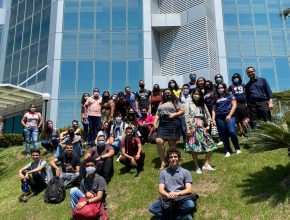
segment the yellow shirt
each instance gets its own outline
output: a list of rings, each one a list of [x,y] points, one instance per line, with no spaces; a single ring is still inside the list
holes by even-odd
[[[181,92],[181,89],[177,89],[179,90],[173,90],[174,95],[177,97],[179,97]]]

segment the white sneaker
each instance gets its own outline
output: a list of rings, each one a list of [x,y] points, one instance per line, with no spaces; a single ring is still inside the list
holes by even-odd
[[[119,155],[116,161],[119,162],[121,157],[123,156],[121,155]]]
[[[227,152],[225,156],[226,157],[230,157],[231,156],[230,152]]]
[[[203,170],[212,171],[216,170],[210,165],[206,166],[207,167],[203,166],[202,169]]]
[[[241,154],[241,150],[237,150],[236,153],[237,154]]]
[[[217,144],[217,146],[219,146],[223,145],[223,142],[221,141],[220,140]]]
[[[202,170],[198,167],[196,170],[196,174],[202,174]]]

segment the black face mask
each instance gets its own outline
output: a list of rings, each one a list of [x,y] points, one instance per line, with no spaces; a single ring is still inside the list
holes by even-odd
[[[168,101],[172,99],[172,94],[166,94],[164,98],[165,98],[166,101]]]
[[[104,100],[108,100],[109,98],[109,96],[104,96],[103,98]]]
[[[208,84],[206,84],[205,87],[206,89],[211,90],[212,86]]]
[[[145,118],[147,115],[147,113],[141,113],[141,116]]]
[[[139,84],[139,87],[143,89],[145,86],[144,84]]]

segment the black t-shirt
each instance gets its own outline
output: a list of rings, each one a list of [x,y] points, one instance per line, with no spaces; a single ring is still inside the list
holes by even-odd
[[[146,89],[143,89],[139,90],[136,94],[136,98],[138,101],[138,107],[141,112],[141,110],[144,106],[145,107],[148,109],[149,107],[149,98],[151,95],[151,91]]]
[[[62,162],[61,163],[62,170],[63,172],[67,172],[66,167],[66,163],[68,166],[68,164],[72,165],[72,166],[75,171],[76,167],[76,166],[80,166],[80,160],[78,156],[74,155],[71,157],[67,157],[67,156],[65,153],[64,155],[57,157],[58,161]]]

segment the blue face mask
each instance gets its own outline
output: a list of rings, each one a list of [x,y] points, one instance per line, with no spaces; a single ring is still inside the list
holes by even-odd
[[[223,81],[223,79],[221,78],[216,78],[216,80],[215,80],[217,84],[224,82]]]
[[[191,75],[190,80],[195,81],[196,80],[196,76],[192,76]]]
[[[100,148],[104,148],[106,144],[105,141],[98,141],[98,147]]]
[[[95,167],[86,167],[86,173],[90,175],[95,173],[96,169]]]
[[[234,84],[238,84],[240,80],[238,79],[240,78],[234,78],[233,81]]]
[[[165,100],[171,100],[172,98],[172,94],[169,94],[165,95]]]

